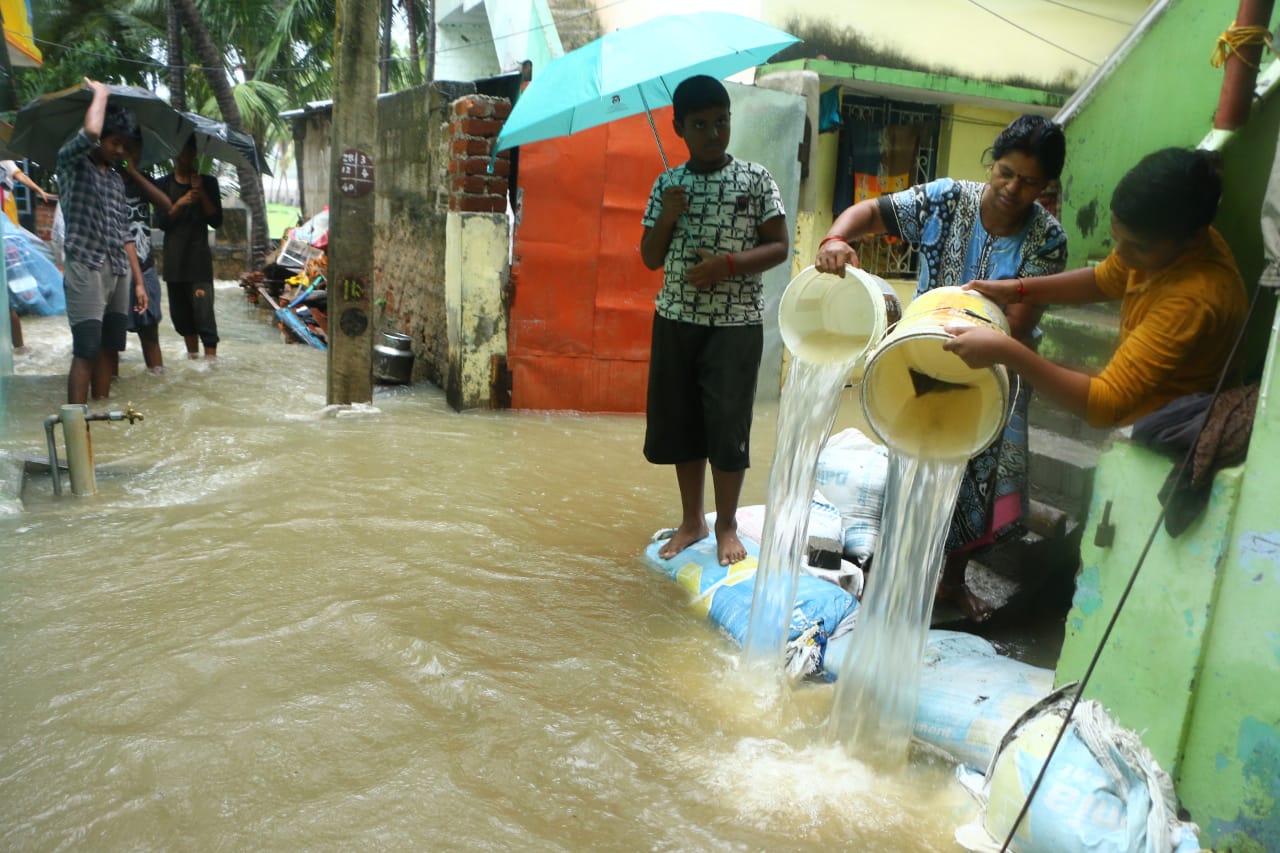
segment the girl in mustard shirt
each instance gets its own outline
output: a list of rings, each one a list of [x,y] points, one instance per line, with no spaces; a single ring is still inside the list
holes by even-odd
[[[1009,336],[987,328],[947,328],[954,337],[944,346],[975,368],[1005,363],[1060,407],[1099,427],[1125,425],[1183,395],[1213,391],[1246,316],[1247,302],[1243,281],[1228,245],[1211,225],[1221,193],[1221,179],[1209,153],[1171,147],[1146,156],[1120,180],[1111,199],[1113,250],[1099,266],[1028,279],[977,281],[965,284],[1001,304],[1076,304],[1121,299],[1119,345],[1106,367],[1095,376],[1052,363]]]

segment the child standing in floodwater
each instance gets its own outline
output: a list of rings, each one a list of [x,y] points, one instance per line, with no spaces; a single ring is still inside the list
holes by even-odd
[[[202,343],[206,360],[216,358],[218,336],[214,307],[213,269],[208,229],[221,227],[223,216],[219,184],[214,176],[200,174],[196,167],[196,140],[191,136],[175,161],[173,173],[158,179],[157,184],[171,204],[168,210],[158,209],[157,224],[164,232],[164,273],[169,299],[169,309],[174,328],[184,339],[188,358],[199,358]]]
[[[663,285],[657,296],[651,347],[644,454],[651,463],[675,465],[682,509],[680,525],[658,552],[666,560],[708,535],[704,511],[705,472],[710,464],[716,512],[715,530],[719,562],[727,566],[747,557],[737,533],[736,511],[749,460],[749,441],[756,381],[763,345],[761,273],[786,260],[789,246],[785,214],[777,185],[764,166],[737,160],[727,153],[730,136],[730,99],[723,83],[704,74],[684,80],[673,93],[674,129],[689,151],[689,161],[662,173],[655,181],[643,219],[642,258],[648,269],[664,269]]]
[[[108,105],[109,89],[104,83],[85,79],[93,94],[81,129],[60,148],[56,165],[66,224],[64,285],[72,337],[72,361],[68,376],[68,403],[86,403],[91,391],[95,399],[105,399],[109,394],[112,366],[109,351],[123,349],[130,303],[129,286],[133,282],[137,310],[146,310],[147,297],[129,226],[122,179],[114,167],[123,160],[129,140],[142,138],[135,116],[126,109]]]

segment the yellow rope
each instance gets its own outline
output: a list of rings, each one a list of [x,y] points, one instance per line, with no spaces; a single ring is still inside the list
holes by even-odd
[[[1274,51],[1269,30],[1262,26],[1238,27],[1234,21],[1232,25],[1218,38],[1216,47],[1211,54],[1210,60],[1212,67],[1219,68],[1223,66],[1231,53],[1235,53],[1240,60],[1257,71],[1258,66],[1248,61],[1240,52],[1240,48],[1256,44],[1261,44]]]

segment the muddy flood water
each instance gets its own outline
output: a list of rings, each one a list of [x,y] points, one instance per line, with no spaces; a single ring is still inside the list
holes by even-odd
[[[645,564],[641,553],[654,529],[677,523],[675,475],[642,459],[643,417],[514,412],[452,412],[432,385],[378,389],[372,406],[338,413],[325,409],[324,354],[282,341],[267,312],[248,306],[235,283],[220,283],[217,295],[222,340],[216,365],[184,360],[167,316],[161,333],[167,372],[148,375],[133,337],[107,410],[132,402],[146,420],[92,425],[99,495],[55,498],[48,477],[28,476],[22,513],[0,517],[0,847],[9,850],[452,850],[947,851],[973,808],[946,763],[919,758],[901,775],[877,775],[826,738],[833,685],[803,685],[771,704],[743,680],[739,648],[687,608],[685,592]],[[70,343],[65,316],[25,320],[28,354],[16,356],[1,450],[32,455],[45,453],[43,420],[63,403]],[[763,504],[777,418],[777,404],[759,406],[744,504]]]

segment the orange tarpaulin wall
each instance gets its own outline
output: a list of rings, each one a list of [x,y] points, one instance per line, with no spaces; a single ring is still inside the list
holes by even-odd
[[[642,114],[575,134],[521,147],[518,181],[523,195],[520,223],[515,232],[512,271],[514,290],[509,329],[508,354],[514,408],[600,412],[643,412],[645,408],[649,347],[655,296],[661,285],[661,271],[646,270],[640,258],[641,218],[654,180],[663,166],[648,120]],[[687,151],[672,129],[670,107],[653,113],[671,164],[686,160]]]

